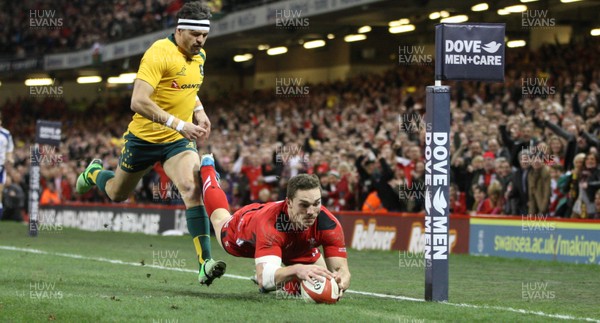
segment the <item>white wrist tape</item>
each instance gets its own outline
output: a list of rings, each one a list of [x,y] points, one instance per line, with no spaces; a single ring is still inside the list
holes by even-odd
[[[182,120],[180,120],[175,130],[178,132],[180,132],[184,127],[184,123],[186,123]]]
[[[167,127],[171,127],[172,124],[175,118],[173,115],[170,115],[168,119],[165,124]]]
[[[193,111],[195,112],[204,110],[204,108],[201,102],[200,105],[195,107],[195,109]],[[200,103],[200,100],[198,96],[196,96],[196,101],[199,101]]]
[[[262,286],[266,291],[272,291],[276,289],[275,274],[278,269],[281,268],[281,258],[274,256],[266,256],[255,259],[257,264],[263,263],[262,280]]]

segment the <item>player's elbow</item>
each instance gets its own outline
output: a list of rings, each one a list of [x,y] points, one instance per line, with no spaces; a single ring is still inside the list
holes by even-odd
[[[138,113],[140,112],[141,108],[141,104],[140,100],[136,97],[132,97],[130,108],[133,112]]]

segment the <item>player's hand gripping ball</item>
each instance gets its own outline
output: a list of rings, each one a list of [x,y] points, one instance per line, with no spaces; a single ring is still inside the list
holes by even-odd
[[[302,281],[301,286],[301,293],[302,297],[306,302],[313,303],[321,303],[332,304],[336,303],[339,299],[339,287],[336,281],[332,277],[332,279],[322,282],[318,280],[313,281],[313,284],[307,281]]]

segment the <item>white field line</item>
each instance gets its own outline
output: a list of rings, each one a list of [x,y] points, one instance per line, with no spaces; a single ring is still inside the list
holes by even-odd
[[[521,314],[534,315],[557,319],[574,320],[580,320],[600,323],[600,320],[592,318],[585,318],[559,314],[551,314],[540,311],[533,311],[508,307],[482,305],[478,305],[459,303],[441,302],[438,304],[477,309],[485,309],[512,312]],[[90,260],[115,264],[142,267],[139,262],[127,262],[119,260],[97,257],[91,257],[75,254],[49,252],[37,249],[21,248],[10,246],[0,246],[0,250],[16,251],[47,255],[58,256],[75,259]],[[421,299],[401,296],[351,290],[347,290],[346,293],[349,293],[374,297],[417,302],[425,302]],[[199,271],[195,270],[173,267],[168,267],[146,264],[143,267],[183,272],[196,273]],[[250,277],[228,274],[223,275],[229,278],[245,280],[249,280]]]

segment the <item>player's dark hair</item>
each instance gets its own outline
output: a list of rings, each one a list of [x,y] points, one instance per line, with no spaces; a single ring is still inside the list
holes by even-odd
[[[317,175],[313,174],[309,175],[310,174],[299,174],[290,179],[287,186],[287,198],[291,200],[295,197],[297,190],[310,190],[316,188],[321,189],[320,181]]]
[[[205,4],[199,1],[189,2],[182,6],[177,15],[177,19],[190,19],[197,20],[210,19],[212,16],[210,12],[210,8]]]

